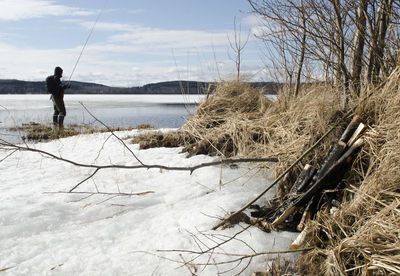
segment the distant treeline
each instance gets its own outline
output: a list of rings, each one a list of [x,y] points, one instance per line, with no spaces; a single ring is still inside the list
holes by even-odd
[[[123,87],[112,87],[99,84],[73,81],[71,81],[71,87],[68,91],[69,94],[183,94],[181,93],[190,94],[205,94],[208,92],[212,93],[214,87],[213,83],[190,81],[172,81],[155,83],[137,87],[121,88]],[[0,80],[0,94],[46,94],[45,82],[41,81],[33,82],[35,81],[4,80]],[[251,85],[255,87],[263,87],[265,94],[276,94],[280,86],[279,84],[272,82],[252,82]]]

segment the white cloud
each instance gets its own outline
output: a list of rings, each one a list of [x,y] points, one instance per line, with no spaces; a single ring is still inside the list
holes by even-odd
[[[142,62],[131,59],[116,59],[93,48],[87,49],[79,63],[75,72],[72,78],[73,80],[93,82],[114,86],[136,86],[143,85],[147,83],[181,79],[200,80],[214,80],[218,77],[214,70],[206,70],[206,65],[197,66],[175,64],[171,55],[167,56],[162,56],[159,60]],[[55,66],[61,66],[64,70],[64,79],[68,80],[80,50],[79,48],[51,50],[41,49],[21,49],[5,44],[0,44],[0,60],[2,60],[2,65],[0,65],[0,79],[16,79],[36,81],[40,81],[44,80],[46,76],[52,74]]]
[[[50,0],[0,0],[0,20],[5,21],[15,21],[34,18],[38,18],[50,15],[54,16],[67,15],[89,15],[94,13],[92,12],[78,8],[70,7],[63,5],[59,5]]]
[[[262,24],[260,23],[262,22],[260,17],[256,15],[249,15],[242,19],[242,23],[245,25],[252,27],[255,26]]]
[[[95,25],[95,32],[110,32],[109,36],[105,35],[104,42],[95,44],[89,43],[88,49],[100,52],[115,53],[129,53],[170,56],[173,50],[175,56],[186,56],[205,52],[212,53],[226,53],[228,45],[228,36],[230,31],[222,31],[216,32],[192,30],[171,30],[156,28],[145,27],[140,25],[125,24],[110,22],[100,22]],[[93,27],[93,21],[86,21],[75,19],[67,19],[63,22],[75,23],[89,30]]]
[[[135,26],[133,26],[129,24],[116,23],[110,22],[102,22],[100,21],[96,23],[96,31],[108,31],[113,32],[118,31],[122,31],[126,32],[131,31],[135,29]],[[95,21],[70,20],[64,20],[67,21],[72,22],[80,25],[87,29],[91,29]]]
[[[149,49],[191,49],[195,48],[197,49],[207,47],[211,49],[212,46],[216,46],[227,45],[227,32],[211,32],[191,30],[169,30],[141,27],[136,27],[131,31],[119,34],[113,35],[108,38],[109,42],[118,44],[137,45],[141,45]]]
[[[222,51],[226,52],[228,41],[227,37],[231,31],[222,31],[216,32],[192,30],[172,30],[146,27],[139,25],[125,24],[110,22],[104,22],[98,21],[95,27],[95,32],[108,32],[112,34],[106,37],[105,42],[89,46],[99,51],[118,52],[145,53],[155,55],[161,54],[165,55],[167,50],[169,56],[173,49],[176,55],[186,55],[190,52],[213,52],[211,51],[221,52],[221,47],[223,47]],[[93,21],[86,21],[74,19],[67,19],[63,22],[75,23],[89,30],[93,27]]]
[[[131,14],[137,14],[145,12],[145,10],[143,9],[137,9],[133,10],[129,10],[128,13]]]

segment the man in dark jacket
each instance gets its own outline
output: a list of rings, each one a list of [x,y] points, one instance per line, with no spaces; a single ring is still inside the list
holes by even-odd
[[[54,126],[58,126],[61,130],[63,127],[64,118],[66,115],[66,111],[64,102],[63,97],[64,99],[64,90],[71,87],[69,84],[64,85],[61,81],[62,76],[63,72],[62,68],[56,67],[53,75],[46,77],[46,84],[47,92],[51,94],[51,98],[53,102],[54,111],[53,118],[53,122]]]

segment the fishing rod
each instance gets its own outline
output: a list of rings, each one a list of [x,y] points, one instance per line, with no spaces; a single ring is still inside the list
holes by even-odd
[[[91,37],[96,25],[99,20],[100,16],[102,15],[103,11],[105,8],[107,1],[108,0],[106,0],[95,21],[92,26],[88,36],[84,44],[78,57],[71,73],[68,81],[68,85],[70,85],[71,79],[74,72],[86,47],[90,38]]]

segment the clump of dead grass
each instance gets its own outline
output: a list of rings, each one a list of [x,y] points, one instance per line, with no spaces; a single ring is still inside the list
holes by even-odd
[[[265,97],[258,91],[252,91],[258,95],[252,97],[248,102],[236,100],[231,96],[222,93],[231,103],[245,105],[250,103],[252,110],[248,107],[240,108],[236,107],[232,109],[226,108],[225,117],[218,119],[219,124],[214,123],[212,128],[201,128],[215,121],[216,116],[209,110],[194,117],[182,128],[189,133],[197,134],[198,144],[211,145],[227,157],[232,156],[226,153],[225,149],[232,149],[232,155],[239,155],[245,157],[276,157],[280,160],[274,168],[276,174],[281,173],[307,149],[313,144],[335,123],[340,119],[345,110],[341,106],[340,94],[335,89],[322,85],[315,85],[305,90],[301,91],[300,96],[296,98],[290,97],[287,91],[281,91],[276,102],[268,102],[254,106],[254,103],[265,101]],[[326,155],[330,147],[341,133],[347,122],[343,122],[343,125],[334,131],[331,136],[318,146],[313,155],[307,156],[304,160],[304,164],[308,163],[317,166]],[[288,191],[303,166],[298,166],[280,183],[278,198],[283,197]],[[235,92],[235,84],[228,83],[224,89],[231,89]],[[224,101],[218,96],[218,102]],[[236,110],[246,110],[240,113]],[[207,100],[204,104],[208,104]]]
[[[372,126],[365,136],[366,144],[363,151],[363,159],[369,161],[358,165],[358,172],[362,177],[360,182],[348,183],[348,199],[334,215],[319,212],[317,219],[311,224],[307,246],[316,246],[315,250],[305,254],[299,259],[300,270],[305,274],[312,275],[317,272],[326,275],[400,275],[400,142],[399,138],[400,120],[400,70],[398,69],[391,76],[383,87],[375,90],[367,100],[360,102],[359,109],[367,115]]]
[[[236,156],[251,157],[262,157],[273,156],[278,157],[281,161],[277,167],[278,171],[283,168],[308,146],[318,139],[342,114],[339,95],[332,88],[329,92],[326,87],[317,84],[311,89],[304,91],[298,99],[289,98],[283,91],[275,102],[271,102],[263,95],[262,91],[256,89],[245,83],[237,82],[222,82],[217,84],[214,93],[202,103],[199,106],[195,114],[190,117],[184,126],[172,135],[165,135],[166,143],[170,144],[170,136],[181,136],[183,139],[175,139],[177,146],[183,146],[188,155],[201,154],[220,155],[226,157]],[[134,142],[141,140],[141,147],[145,148],[152,145],[152,139],[142,135],[140,139],[135,139]],[[163,142],[161,141],[156,146],[162,146]]]
[[[132,127],[121,127],[101,128],[88,125],[79,125],[75,124],[67,125],[61,129],[55,126],[32,122],[28,124],[24,124],[20,126],[14,127],[7,129],[10,131],[19,132],[22,134],[21,139],[28,141],[41,141],[39,142],[49,141],[61,138],[64,138],[81,134],[89,134],[106,132],[113,131],[125,131],[135,129]],[[150,124],[149,126],[141,126],[140,129],[151,128]]]
[[[161,137],[160,134],[145,134],[133,140],[134,143],[140,143],[141,148],[146,148],[154,146],[160,146],[171,145],[171,139],[176,142],[175,146],[183,146],[185,151],[190,155],[200,154],[221,155],[227,157],[235,155],[242,150],[238,140],[239,136],[250,135],[254,135],[255,140],[259,135],[259,130],[252,133],[246,131],[242,131],[242,127],[237,124],[238,121],[245,121],[258,119],[262,117],[270,102],[257,90],[244,83],[238,82],[221,82],[217,86],[213,94],[198,106],[197,113],[190,117],[186,123],[181,129],[164,134],[159,142],[154,143],[154,136]]]
[[[139,144],[140,149],[145,149],[157,147],[176,147],[179,145],[186,144],[185,139],[191,139],[188,137],[186,137],[182,134],[178,132],[174,131],[169,132],[155,131],[140,133],[136,135],[131,139],[131,143]]]

